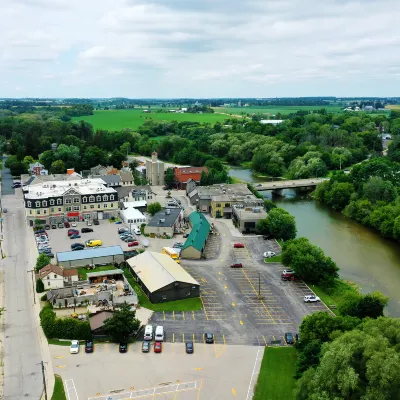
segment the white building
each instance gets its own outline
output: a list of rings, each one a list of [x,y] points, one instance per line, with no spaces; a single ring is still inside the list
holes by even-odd
[[[152,159],[150,160],[146,160],[146,178],[151,185],[156,186],[160,186],[164,185],[164,178],[165,170],[164,163],[158,160],[157,152],[153,152],[152,155]]]
[[[72,285],[72,282],[78,282],[78,273],[77,269],[70,269],[65,271],[63,267],[56,265],[50,264],[42,268],[39,272],[39,276],[42,281],[44,285],[45,290],[50,289],[64,288],[66,284]]]
[[[263,120],[265,119],[259,121],[261,122],[259,123],[263,124],[278,125],[285,121],[283,120]]]
[[[134,224],[138,226],[139,226],[144,223],[147,223],[147,219],[145,215],[141,212],[138,210],[134,208],[128,208],[120,211],[120,216],[124,223],[129,224]]]

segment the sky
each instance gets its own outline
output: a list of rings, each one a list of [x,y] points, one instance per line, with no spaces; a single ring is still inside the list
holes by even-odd
[[[0,97],[68,97],[191,98],[240,97],[357,96],[400,96],[400,0],[111,0],[0,0]]]

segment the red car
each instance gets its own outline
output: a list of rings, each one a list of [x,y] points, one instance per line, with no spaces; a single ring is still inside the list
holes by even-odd
[[[161,353],[162,351],[162,343],[160,342],[155,342],[154,345],[154,352],[157,353]]]
[[[74,235],[77,234],[79,235],[79,230],[73,229],[69,229],[68,232],[68,236]]]
[[[67,228],[70,228],[70,223],[68,222],[64,222],[64,226]]]
[[[133,242],[128,242],[128,247],[132,247],[140,245],[139,244],[139,242],[137,241],[131,241]]]
[[[233,268],[241,268],[243,267],[242,263],[234,263],[233,265],[232,263],[230,267]]]
[[[236,243],[232,246],[235,248],[243,248],[246,246],[242,243]]]

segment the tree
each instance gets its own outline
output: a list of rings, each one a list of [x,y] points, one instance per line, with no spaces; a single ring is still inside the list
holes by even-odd
[[[205,186],[209,185],[209,178],[208,174],[204,171],[201,172],[200,182],[200,186]]]
[[[325,193],[325,199],[328,205],[330,205],[333,209],[337,210],[341,210],[346,207],[350,200],[351,196],[355,190],[353,184],[344,182],[334,182],[329,191]]]
[[[317,338],[317,340],[313,340],[308,343],[304,346],[299,354],[296,364],[296,369],[297,377],[300,377],[305,371],[311,367],[319,365],[321,349],[323,342]]]
[[[325,400],[348,399],[379,400],[396,400],[400,391],[400,370],[398,366],[400,362],[400,354],[397,350],[400,346],[400,338],[398,334],[400,330],[400,320],[392,318],[381,317],[375,320],[367,320],[355,329],[338,336],[333,342],[324,344],[322,348],[320,363],[317,367],[308,369],[299,380],[295,392],[296,400]]]
[[[326,256],[321,248],[313,245],[307,238],[301,237],[284,243],[282,254],[282,261],[284,265],[294,270],[298,276],[302,277],[306,281],[312,283],[323,283],[328,284],[338,277],[338,271],[339,269],[332,259]]]
[[[78,168],[79,163],[81,158],[80,151],[78,147],[73,145],[68,146],[64,144],[60,144],[57,149],[55,156],[57,160],[62,160],[67,168]]]
[[[40,254],[37,259],[35,267],[37,273],[38,272],[42,269],[42,268],[51,263],[51,258],[48,256],[44,254]]]
[[[57,160],[51,163],[50,172],[53,174],[62,174],[66,172],[66,167],[63,161],[61,160]]]
[[[149,204],[147,208],[148,213],[152,216],[154,216],[157,212],[161,211],[162,207],[160,203],[159,202],[155,202],[150,204]]]
[[[374,176],[369,178],[369,179],[363,186],[363,191],[364,195],[370,202],[374,204],[378,201],[391,202],[395,200],[397,196],[397,191],[392,182],[383,180],[381,177]]]
[[[50,170],[51,166],[52,163],[56,160],[55,157],[55,153],[51,150],[46,150],[46,151],[42,153],[39,157],[39,162],[48,170]]]
[[[383,315],[383,311],[388,302],[388,298],[384,296],[378,292],[375,292],[364,295],[356,293],[346,294],[343,300],[339,305],[339,312],[343,315],[347,315],[360,318],[377,318]]]
[[[272,210],[273,209],[277,208],[276,204],[271,200],[267,199],[265,199],[264,202],[264,208],[266,212],[268,212]]]
[[[85,151],[83,157],[83,167],[89,169],[95,166],[100,165],[106,166],[108,162],[108,158],[107,153],[103,150],[96,146],[89,146]]]
[[[347,166],[350,162],[352,157],[352,155],[351,151],[346,148],[342,147],[337,147],[333,149],[331,156],[331,162],[334,167],[338,169],[342,169],[342,168]]]
[[[36,291],[37,293],[41,293],[45,290],[43,282],[39,277],[36,282]]]
[[[287,211],[280,208],[273,208],[268,214],[265,220],[265,224],[261,224],[257,225],[257,228],[261,228],[262,225],[266,227],[267,232],[260,232],[264,234],[269,234],[273,236],[277,239],[287,240],[295,238],[297,232],[296,225],[294,217],[290,215]]]
[[[175,177],[173,168],[169,168],[166,170],[165,177],[165,184],[168,188],[172,188],[174,185],[175,181]]]
[[[28,170],[29,169],[29,165],[35,163],[35,159],[31,156],[25,156],[22,162],[24,165],[26,170]]]
[[[109,164],[114,166],[118,168],[121,167],[122,163],[122,162],[126,160],[126,154],[122,153],[120,150],[114,149],[109,158]]]
[[[136,317],[136,312],[131,310],[130,305],[125,302],[114,312],[112,316],[104,321],[104,329],[115,343],[116,342],[126,341],[130,335],[132,335],[138,329],[140,325],[140,321]]]
[[[131,150],[131,144],[129,142],[125,142],[120,146],[120,150],[124,155],[128,155]]]

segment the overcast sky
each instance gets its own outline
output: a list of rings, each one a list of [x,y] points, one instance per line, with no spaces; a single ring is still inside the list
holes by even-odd
[[[0,0],[0,97],[160,97],[284,97],[329,95],[340,96],[400,96],[400,0],[97,0]]]

